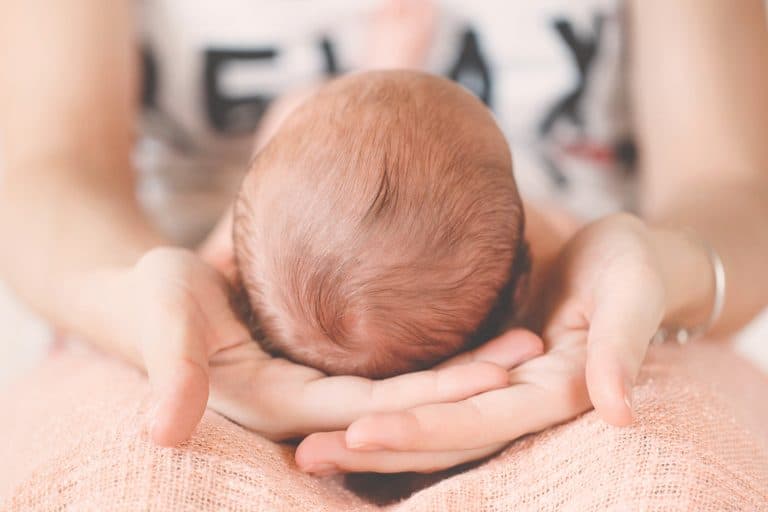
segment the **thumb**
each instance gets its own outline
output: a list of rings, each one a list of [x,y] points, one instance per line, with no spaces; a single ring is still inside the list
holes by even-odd
[[[663,314],[663,300],[647,280],[634,280],[623,278],[609,289],[596,290],[594,307],[590,320],[587,349],[586,380],[590,399],[595,409],[606,422],[619,426],[629,425],[633,422],[632,389],[639,372],[650,340],[657,329]]]
[[[201,419],[207,405],[209,390],[208,360],[202,336],[198,335],[194,323],[185,322],[181,329],[177,324],[170,336],[163,335],[162,330],[157,330],[158,336],[152,340],[152,346],[145,350],[145,362],[152,391],[153,406],[149,418],[149,431],[152,441],[161,446],[174,446],[189,439]],[[175,318],[174,323],[180,322]]]

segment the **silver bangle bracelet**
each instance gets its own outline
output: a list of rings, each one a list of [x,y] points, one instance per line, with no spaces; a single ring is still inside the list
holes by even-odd
[[[696,238],[707,250],[713,271],[715,287],[715,293],[713,306],[709,318],[703,323],[694,327],[660,327],[652,339],[652,343],[661,343],[667,340],[673,340],[680,344],[684,344],[691,340],[706,334],[719,318],[724,307],[726,288],[726,281],[725,268],[721,258],[715,249],[709,244],[697,236]]]

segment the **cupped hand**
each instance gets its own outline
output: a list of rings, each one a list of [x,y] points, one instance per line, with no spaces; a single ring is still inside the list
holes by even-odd
[[[354,376],[328,376],[317,370],[265,354],[255,342],[248,342],[224,349],[213,355],[210,362],[211,396],[210,407],[232,420],[273,440],[280,440],[299,437],[314,433],[344,429],[362,417],[401,411],[432,403],[455,402],[486,391],[508,385],[507,369],[539,354],[543,347],[535,337],[522,343],[506,343],[506,350],[487,355],[482,354],[464,359],[461,363],[440,368],[406,374],[378,381]]]
[[[659,325],[665,310],[665,283],[645,224],[632,216],[620,214],[593,223],[581,230],[565,245],[540,289],[534,291],[539,317],[531,320],[545,342],[546,353],[511,369],[509,373],[510,386],[451,403],[430,403],[399,412],[369,415],[353,422],[347,430],[309,435],[298,448],[295,459],[302,469],[321,473],[369,471],[379,472],[434,471],[491,455],[516,438],[569,420],[593,406],[607,422],[617,425],[626,425],[632,422],[631,388],[644,358],[649,341]],[[519,333],[505,333],[484,347],[491,352],[510,346]]]
[[[200,420],[207,405],[239,424],[273,439],[284,439],[319,431],[343,429],[362,416],[402,410],[429,403],[457,401],[488,390],[505,386],[509,380],[505,370],[541,351],[539,346],[520,346],[500,355],[494,362],[471,361],[441,369],[413,373],[379,381],[355,377],[328,377],[316,370],[268,355],[254,342],[234,313],[229,301],[229,285],[222,275],[193,252],[176,248],[161,248],[148,252],[134,267],[119,275],[120,290],[124,291],[121,330],[121,336],[132,338],[149,376],[155,406],[151,414],[150,433],[152,440],[161,445],[173,446],[189,438]]]

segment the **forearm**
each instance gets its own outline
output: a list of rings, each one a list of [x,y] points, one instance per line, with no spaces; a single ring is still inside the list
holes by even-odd
[[[34,168],[26,172],[10,172],[0,186],[0,235],[6,242],[5,248],[0,254],[0,275],[29,306],[57,327],[80,334],[110,350],[126,354],[117,337],[107,336],[105,323],[109,322],[109,312],[104,310],[109,303],[108,291],[90,285],[92,276],[134,263],[143,252],[166,242],[149,224],[132,198],[132,191],[120,191],[117,186],[131,186],[127,183],[108,184],[76,176],[89,175],[61,172],[41,173],[38,179]]]
[[[725,266],[726,288],[724,310],[712,333],[723,336],[741,327],[768,303],[768,291],[765,263],[768,252],[768,173],[768,146],[764,141],[768,126],[768,34],[765,23],[765,6],[761,0],[747,0],[737,3],[712,0],[644,1],[630,3],[632,100],[643,173],[642,215],[655,227],[686,228],[717,251]],[[666,320],[705,321],[712,308],[714,279],[711,266],[706,259],[707,251],[682,232],[657,232],[657,244],[672,284],[668,299],[675,313],[685,310],[689,314]]]
[[[768,184],[764,180],[757,179],[742,182],[722,180],[725,183],[703,183],[687,187],[681,193],[658,202],[646,212],[646,218],[652,226],[661,252],[667,263],[669,277],[672,287],[668,320],[686,325],[706,320],[712,308],[715,291],[712,265],[701,242],[697,242],[693,237],[700,238],[702,242],[711,245],[719,255],[725,267],[726,281],[726,294],[723,312],[712,331],[715,335],[726,335],[742,327],[768,304],[768,270],[766,266],[768,251],[768,201]],[[682,233],[679,228],[690,230],[690,234]]]

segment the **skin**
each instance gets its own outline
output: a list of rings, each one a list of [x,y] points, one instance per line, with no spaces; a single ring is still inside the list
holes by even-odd
[[[661,322],[692,324],[706,318],[711,308],[714,285],[706,250],[681,228],[690,228],[720,252],[729,279],[726,307],[713,333],[722,337],[743,325],[768,302],[768,278],[763,271],[767,244],[768,148],[760,138],[768,129],[768,43],[760,0],[731,3],[716,0],[644,1],[633,4],[635,103],[643,160],[643,220],[623,214],[604,218],[573,233],[549,229],[545,214],[528,205],[529,237],[539,270],[534,291],[540,302],[538,326],[547,350],[544,355],[517,366],[541,349],[535,336],[515,330],[489,343],[450,366],[378,383],[356,379],[342,382],[261,354],[234,320],[225,300],[226,284],[219,273],[192,252],[173,247],[151,227],[135,203],[130,155],[136,111],[136,70],[130,1],[83,0],[0,2],[0,137],[5,168],[0,193],[0,236],[15,243],[0,253],[1,275],[27,303],[59,328],[74,332],[148,370],[157,405],[151,435],[157,443],[172,445],[188,438],[202,414],[210,391],[210,406],[242,424],[276,439],[321,431],[304,439],[296,454],[299,467],[312,472],[436,470],[490,454],[517,437],[563,422],[593,406],[606,421],[621,426],[632,421],[630,388],[640,366],[651,334]],[[317,397],[340,396],[343,407],[328,412],[311,408]],[[471,375],[450,375],[457,365]],[[462,382],[462,389],[445,388],[448,382]]]
[[[134,139],[137,110],[137,64],[133,26],[133,1],[71,0],[54,5],[36,0],[24,4],[0,2],[0,130],[4,168],[0,199],[0,234],[15,243],[0,255],[0,273],[23,300],[57,328],[77,335],[147,370],[155,403],[148,430],[155,443],[171,446],[188,439],[208,405],[238,422],[276,440],[346,426],[366,413],[404,409],[418,404],[454,400],[507,384],[504,369],[541,351],[540,344],[504,355],[498,366],[480,361],[451,371],[428,371],[376,382],[354,377],[325,378],[319,371],[268,357],[256,347],[230,310],[226,280],[192,251],[171,246],[142,213],[133,194],[135,183],[129,155]],[[325,396],[335,396],[340,406],[337,416],[306,406]]]
[[[548,352],[510,371],[512,386],[454,404],[426,406],[394,414],[372,416],[355,422],[344,432],[313,434],[298,448],[297,459],[301,468],[325,474],[340,471],[433,471],[485,456],[498,450],[509,440],[563,422],[593,406],[605,420],[618,426],[632,423],[631,388],[657,324],[694,325],[709,317],[715,290],[711,266],[703,246],[682,228],[690,229],[717,250],[724,263],[728,282],[725,309],[710,334],[721,339],[741,327],[768,303],[764,263],[768,248],[768,201],[768,149],[763,138],[768,129],[768,40],[762,1],[741,2],[738,8],[718,0],[666,2],[653,0],[632,2],[634,101],[642,160],[642,220],[623,214],[607,217],[581,229],[557,250],[557,236],[546,237],[543,230],[528,224],[536,263],[554,261],[559,270],[550,272],[550,296],[543,299],[542,336]]]

